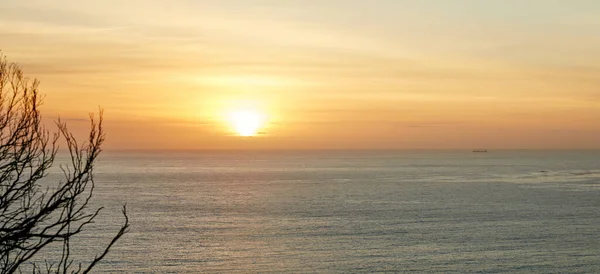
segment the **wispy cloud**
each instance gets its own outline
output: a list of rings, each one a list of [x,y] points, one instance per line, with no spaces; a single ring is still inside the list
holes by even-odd
[[[161,125],[183,129],[219,127],[215,117],[222,100],[240,97],[267,100],[282,118],[277,122],[282,129],[293,125],[320,128],[305,136],[329,130],[336,136],[355,127],[365,128],[364,142],[373,142],[373,136],[397,137],[407,132],[454,132],[459,128],[502,128],[514,133],[519,128],[531,135],[571,122],[589,132],[594,128],[588,123],[600,114],[598,88],[600,80],[600,21],[600,4],[595,1],[485,1],[469,0],[451,1],[315,1],[193,1],[189,0],[145,1],[6,0],[0,3],[0,47],[9,58],[22,64],[28,74],[40,78],[44,92],[48,93],[47,107],[52,112],[65,113],[74,119],[99,105],[109,110],[107,115],[121,129],[133,124],[140,131]]]

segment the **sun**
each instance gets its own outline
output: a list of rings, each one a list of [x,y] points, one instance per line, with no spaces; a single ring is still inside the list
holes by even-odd
[[[252,136],[256,136],[263,125],[264,121],[264,117],[259,112],[252,110],[239,110],[232,112],[229,116],[229,120],[234,130],[237,135],[247,137]]]

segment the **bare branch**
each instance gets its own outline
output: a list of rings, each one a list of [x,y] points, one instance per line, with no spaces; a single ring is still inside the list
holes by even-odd
[[[86,142],[80,144],[60,119],[56,123],[59,132],[51,134],[43,125],[40,107],[42,100],[38,91],[39,81],[26,78],[20,67],[13,63],[8,63],[0,51],[0,273],[30,272],[39,273],[45,268],[45,272],[68,273],[89,272],[96,264],[104,258],[111,248],[128,230],[130,223],[124,206],[123,211],[125,222],[117,234],[103,251],[85,268],[81,263],[73,264],[71,248],[71,239],[76,236],[97,217],[102,208],[90,209],[90,204],[95,186],[93,173],[94,165],[106,136],[103,129],[103,110],[99,109],[98,120],[90,113],[90,131]],[[61,167],[64,178],[53,187],[43,184],[41,180],[48,175],[58,152],[58,141],[61,137],[65,141],[70,158],[69,164]],[[45,267],[25,263],[53,244],[59,244],[62,249],[61,256],[55,260],[45,257]]]

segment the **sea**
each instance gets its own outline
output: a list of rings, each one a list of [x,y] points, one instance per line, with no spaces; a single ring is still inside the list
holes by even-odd
[[[111,151],[102,153],[96,165],[93,207],[104,207],[97,219],[78,237],[76,253],[91,258],[101,252],[122,223],[121,206],[126,205],[131,225],[129,232],[118,241],[105,258],[95,269],[95,273],[600,273],[600,151],[491,150],[484,153],[475,153],[469,150],[411,150],[379,151]]]

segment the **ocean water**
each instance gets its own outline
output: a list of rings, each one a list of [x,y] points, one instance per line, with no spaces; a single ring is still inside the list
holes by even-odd
[[[108,242],[122,220],[119,214],[120,206],[126,202],[131,220],[131,231],[122,238],[96,270],[100,272],[119,273],[370,273],[378,272],[457,273],[600,273],[600,151],[491,151],[487,153],[473,153],[469,151],[236,151],[207,152],[107,152],[102,155],[97,166],[94,204],[106,207],[95,223],[79,240],[81,252],[91,255]]]

